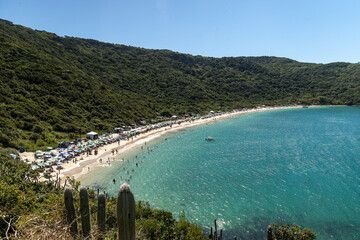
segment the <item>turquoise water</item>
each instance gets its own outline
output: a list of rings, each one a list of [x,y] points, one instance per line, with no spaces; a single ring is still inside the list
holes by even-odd
[[[90,186],[101,186],[111,194],[116,194],[121,183],[120,176],[127,178],[131,175],[130,184],[137,200],[147,201],[154,207],[172,211],[176,217],[184,209],[187,218],[202,225],[206,230],[211,226],[215,218],[221,221],[226,236],[231,237],[236,236],[242,239],[264,239],[266,227],[270,222],[294,224],[311,228],[318,234],[318,239],[360,239],[360,107],[316,107],[305,109],[276,110],[240,116],[169,135],[147,146],[133,155],[122,156],[130,162],[115,161],[111,167],[103,167],[96,171],[90,173],[81,179],[82,184]],[[210,135],[217,140],[209,143],[203,139]],[[117,179],[116,184],[111,183],[113,178]]]

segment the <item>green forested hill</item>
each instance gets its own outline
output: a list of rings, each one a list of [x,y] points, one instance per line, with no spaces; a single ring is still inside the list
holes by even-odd
[[[151,50],[70,37],[60,37],[51,33],[33,30],[0,19],[0,144],[5,147],[17,147],[20,143],[30,147],[36,143],[39,146],[52,143],[70,133],[76,134],[90,130],[105,131],[115,126],[152,119],[162,115],[198,113],[203,113],[209,110],[225,110],[265,104],[273,105],[296,103],[345,104],[360,104],[360,64],[339,63],[323,64],[300,63],[286,58],[264,57],[212,58],[177,53],[166,50]]]

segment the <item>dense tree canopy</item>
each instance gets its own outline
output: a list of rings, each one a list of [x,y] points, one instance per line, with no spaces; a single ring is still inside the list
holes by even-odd
[[[337,104],[360,104],[360,65],[347,63],[316,64],[302,63],[284,58],[260,57],[214,58],[188,55],[165,50],[152,50],[99,42],[95,40],[66,37],[60,37],[52,33],[30,29],[4,20],[0,20],[0,146],[11,147],[25,145],[29,148],[53,143],[58,139],[71,137],[68,133],[79,134],[89,130],[106,131],[116,126],[153,119],[164,114],[178,114],[203,113],[210,110],[226,110],[265,104],[274,105],[298,103]]]

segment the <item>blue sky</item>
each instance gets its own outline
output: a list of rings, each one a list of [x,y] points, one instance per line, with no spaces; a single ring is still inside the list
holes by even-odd
[[[62,36],[66,35],[140,47],[154,49],[166,49],[189,54],[215,57],[232,56],[270,56],[285,57],[304,62],[325,63],[341,61],[348,62],[360,62],[360,1],[355,0],[244,0],[103,0],[0,0],[0,18],[35,29],[49,31]]]

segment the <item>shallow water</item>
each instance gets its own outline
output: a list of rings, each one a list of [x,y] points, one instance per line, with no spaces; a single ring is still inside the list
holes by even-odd
[[[126,158],[124,162],[120,161],[112,162],[112,167],[103,167],[88,174],[80,179],[83,185],[99,186],[111,194],[116,194],[122,182],[131,176],[130,184],[137,200],[147,201],[154,207],[171,211],[177,217],[183,209],[187,218],[194,222],[200,223],[206,230],[211,226],[215,218],[222,222],[221,226],[224,230],[224,234],[229,238],[235,235],[243,239],[264,239],[266,227],[270,222],[294,224],[311,228],[318,234],[318,239],[360,239],[360,108],[354,107],[315,107],[317,108],[278,110],[257,113],[240,116],[169,135],[145,146],[134,153],[119,158]],[[210,135],[217,140],[209,143],[203,139]],[[116,185],[111,181],[116,178]]]

